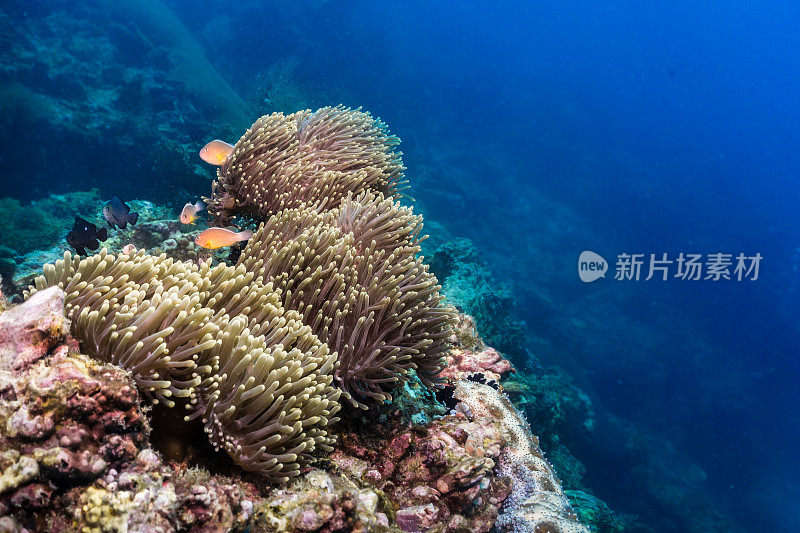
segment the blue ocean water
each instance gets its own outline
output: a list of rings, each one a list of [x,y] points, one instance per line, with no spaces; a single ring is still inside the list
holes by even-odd
[[[12,36],[3,40],[3,195],[27,200],[97,187],[105,198],[113,194],[177,205],[207,192],[212,173],[184,157],[182,149],[216,137],[233,139],[260,114],[343,103],[379,115],[400,138],[416,204],[435,239],[470,238],[497,279],[511,284],[517,318],[527,323],[525,348],[538,365],[563,367],[590,397],[597,415],[593,431],[564,434],[561,438],[585,468],[584,485],[619,513],[638,516],[634,531],[702,531],[714,515],[719,531],[800,531],[800,465],[796,444],[800,438],[800,271],[800,98],[800,6],[791,2],[553,2],[409,1],[193,2],[141,0],[122,8],[101,2],[4,2],[1,22],[7,33],[36,31],[25,56]],[[701,254],[704,262],[716,253],[731,254],[730,279],[676,279],[679,254]],[[606,278],[583,284],[578,275],[578,255],[593,250],[609,262]],[[642,279],[613,279],[620,254],[643,254]],[[757,279],[735,279],[736,255],[762,256]],[[670,259],[668,280],[646,278],[651,253]],[[174,146],[165,140],[165,123],[171,124]],[[196,78],[211,68],[221,80]]]

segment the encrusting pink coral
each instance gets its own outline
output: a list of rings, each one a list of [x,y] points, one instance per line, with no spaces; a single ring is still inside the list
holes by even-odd
[[[38,360],[52,351],[55,346],[64,341],[69,329],[69,322],[63,315],[64,299],[63,292],[53,289],[32,297],[25,307],[21,306],[14,307],[0,314],[0,370],[9,370],[13,368],[21,368]]]
[[[510,373],[513,369],[512,364],[493,348],[488,347],[478,351],[455,348],[450,351],[446,357],[447,363],[445,369],[439,374],[440,378],[456,381],[460,379],[467,379],[472,375],[481,373],[486,380],[499,381]]]

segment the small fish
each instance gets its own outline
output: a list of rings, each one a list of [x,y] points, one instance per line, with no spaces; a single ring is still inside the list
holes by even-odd
[[[99,241],[105,241],[108,236],[106,228],[102,228],[98,229],[96,225],[76,216],[73,228],[66,236],[67,243],[74,248],[79,255],[86,255],[86,248],[93,251],[99,249]]]
[[[186,224],[195,224],[194,220],[198,219],[197,213],[205,209],[205,204],[201,201],[199,201],[194,204],[188,203],[184,206],[180,214],[179,219],[181,223]]]
[[[195,239],[195,244],[201,247],[209,249],[215,249],[230,246],[236,243],[250,239],[253,235],[252,231],[248,230],[237,232],[224,228],[215,227],[204,230]]]
[[[130,207],[121,200],[117,195],[113,195],[111,201],[104,206],[102,212],[103,216],[110,228],[114,229],[115,225],[121,229],[125,229],[129,223],[132,225],[136,224],[139,214],[137,213],[131,213]]]
[[[221,166],[234,149],[232,145],[220,140],[213,140],[207,144],[200,150],[199,154],[202,160],[212,165]]]
[[[131,245],[130,243],[123,246],[121,252],[126,255],[132,255],[136,253],[137,251],[136,247],[132,244]]]

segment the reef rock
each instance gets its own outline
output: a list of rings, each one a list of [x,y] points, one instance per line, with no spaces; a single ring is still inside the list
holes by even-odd
[[[255,509],[251,527],[252,533],[266,533],[290,531],[297,532],[317,531],[334,532],[367,531],[372,532],[397,531],[390,527],[387,515],[379,509],[381,494],[368,486],[362,488],[346,476],[317,469],[312,469],[303,476],[293,481],[287,486],[271,492]]]
[[[572,508],[551,465],[547,461],[527,423],[504,394],[487,385],[465,381],[460,381],[453,396],[462,402],[456,408],[464,412],[470,420],[492,420],[499,424],[505,434],[503,450],[498,459],[498,473],[512,479],[512,490],[496,523],[499,530],[509,532],[523,532],[544,531],[556,533],[588,533],[589,529],[580,524],[576,514]]]
[[[462,413],[454,413],[435,420],[426,426],[408,425],[393,421],[377,428],[374,434],[352,432],[341,435],[337,448],[330,458],[340,472],[365,484],[372,485],[386,499],[387,511],[395,516],[397,527],[402,531],[413,532],[426,531],[436,526],[442,531],[490,531],[511,488],[512,479],[495,476],[495,465],[503,447],[502,429],[496,420],[490,418],[470,420]]]
[[[447,364],[444,370],[440,373],[440,377],[451,380],[465,379],[478,373],[488,380],[499,381],[511,372],[513,368],[509,361],[493,348],[488,347],[480,351],[466,350],[455,348],[447,355]]]
[[[64,292],[57,287],[53,287],[36,295],[24,304],[10,309],[0,315],[0,370],[9,370],[32,363],[48,354],[60,343],[64,341],[69,330],[69,322],[63,314]]]

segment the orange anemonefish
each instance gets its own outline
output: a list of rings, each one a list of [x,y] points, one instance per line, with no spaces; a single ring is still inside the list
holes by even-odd
[[[200,150],[199,154],[202,160],[212,165],[221,166],[234,149],[232,145],[220,140],[213,140],[207,144]]]
[[[253,232],[249,230],[239,232],[235,232],[224,228],[215,227],[204,230],[195,239],[195,244],[201,247],[209,249],[215,249],[223,247],[227,247],[239,242],[247,240],[253,236]]]
[[[184,224],[195,224],[194,220],[198,219],[197,213],[205,209],[205,205],[200,200],[194,204],[188,203],[184,206],[179,216],[179,221]]]

